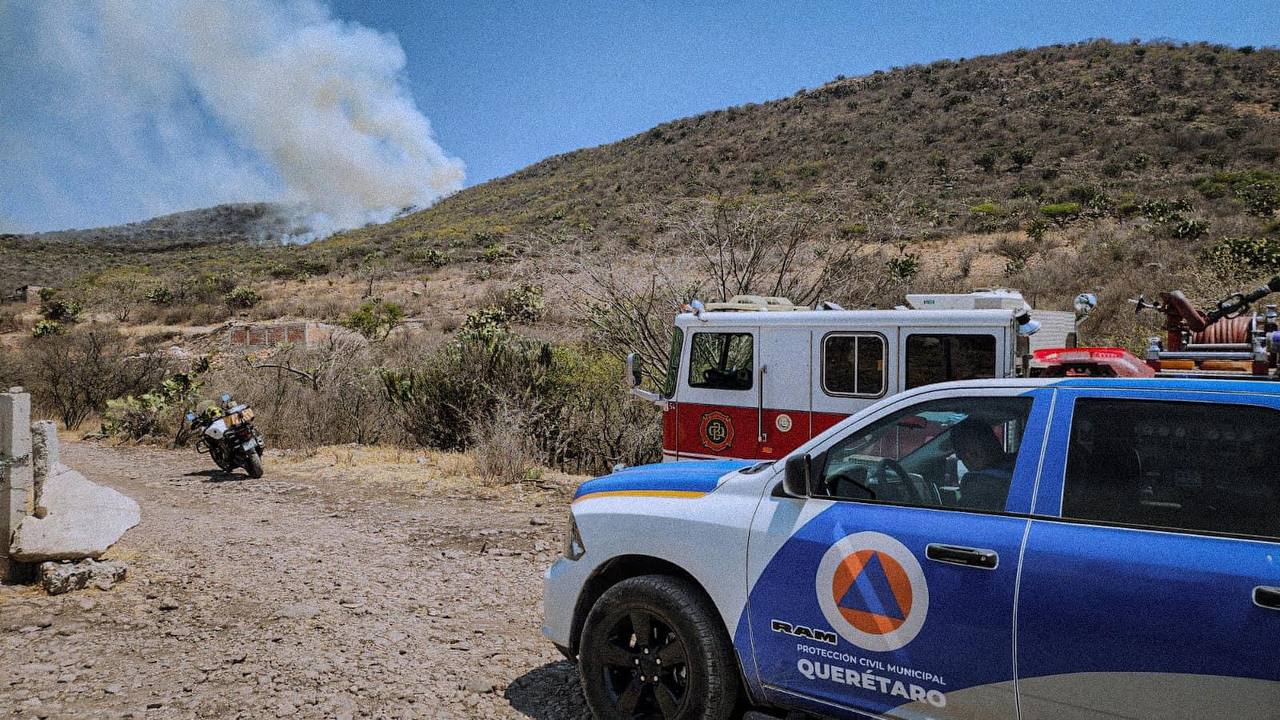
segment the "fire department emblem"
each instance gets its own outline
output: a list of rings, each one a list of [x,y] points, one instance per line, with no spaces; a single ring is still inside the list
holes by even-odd
[[[714,411],[702,415],[700,423],[700,438],[703,445],[710,450],[717,452],[724,450],[732,444],[734,434],[731,419],[725,413]]]
[[[839,635],[857,647],[872,651],[887,652],[902,648],[913,640],[924,625],[928,608],[928,590],[922,569],[917,559],[901,542],[885,534],[873,532],[860,532],[848,536],[833,545],[822,558],[816,576],[816,590],[819,604],[827,621]]]

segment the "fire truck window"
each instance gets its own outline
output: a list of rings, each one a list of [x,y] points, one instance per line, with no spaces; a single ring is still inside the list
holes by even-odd
[[[1075,402],[1064,485],[1062,516],[1070,518],[1193,531],[1204,531],[1280,538],[1280,475],[1274,461],[1274,449],[1280,437],[1280,413],[1268,408],[1228,404],[1106,399],[1082,399]]]
[[[994,377],[996,370],[996,341],[993,335],[966,334],[947,335],[939,334],[914,334],[909,336],[906,345],[906,389],[936,383],[969,379]]]
[[[692,388],[734,390],[750,390],[753,385],[753,341],[751,333],[719,333],[699,332],[692,335],[689,383]]]
[[[684,336],[683,329],[675,328],[668,359],[662,394],[665,398],[673,398],[675,393],[683,347]]]
[[[825,339],[823,349],[823,388],[826,393],[832,395],[879,396],[884,388],[885,346],[882,337],[874,335],[832,335]]]

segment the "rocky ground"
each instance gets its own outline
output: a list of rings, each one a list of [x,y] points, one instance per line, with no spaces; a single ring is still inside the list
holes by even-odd
[[[261,481],[209,471],[207,459],[192,452],[69,443],[64,449],[64,462],[138,500],[144,519],[107,555],[128,562],[129,578],[109,590],[91,589],[50,597],[31,587],[0,587],[0,716],[44,718],[451,718],[524,717],[544,719],[586,717],[575,670],[540,635],[541,573],[558,555],[572,477],[550,477],[516,488],[486,488],[435,457],[408,455],[364,463],[356,449],[330,449],[305,458],[268,456],[267,474]]]

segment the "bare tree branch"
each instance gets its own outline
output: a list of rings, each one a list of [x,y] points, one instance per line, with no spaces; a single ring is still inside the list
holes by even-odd
[[[296,369],[286,365],[265,363],[251,366],[254,369],[275,369],[284,371],[309,381],[314,390],[319,390],[319,380],[315,375]]]

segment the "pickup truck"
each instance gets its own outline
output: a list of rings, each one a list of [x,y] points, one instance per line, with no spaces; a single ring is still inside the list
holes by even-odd
[[[984,380],[932,385],[892,396],[844,420],[776,462],[697,461],[628,468],[582,484],[572,502],[564,553],[545,574],[544,635],[577,662],[588,705],[597,718],[724,719],[746,711],[780,717],[792,713],[841,718],[1280,718],[1280,386],[1253,380],[1083,379]]]

